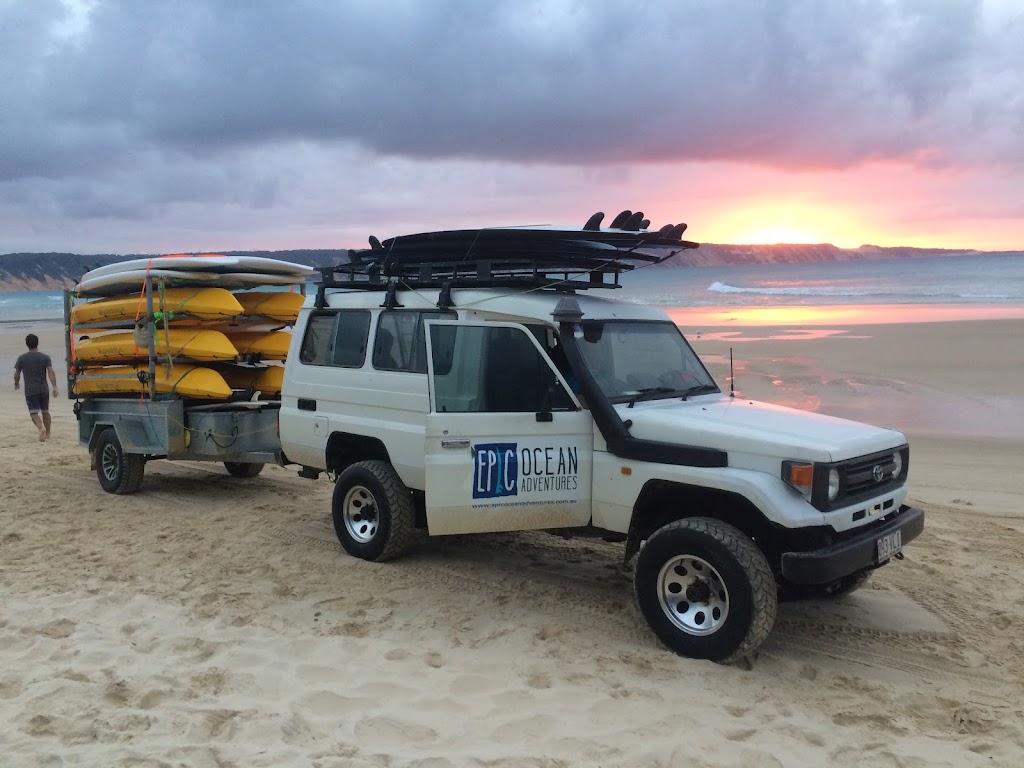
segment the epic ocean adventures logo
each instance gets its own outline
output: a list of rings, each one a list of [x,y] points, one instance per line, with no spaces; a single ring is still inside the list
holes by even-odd
[[[494,443],[492,444],[478,444],[474,451],[474,475],[473,498],[494,498],[518,495],[518,464],[516,443]]]
[[[551,445],[535,439],[519,442],[477,444],[474,448],[473,499],[496,499],[514,496],[520,497],[523,502],[574,501],[577,497],[579,466],[579,450],[577,445]]]

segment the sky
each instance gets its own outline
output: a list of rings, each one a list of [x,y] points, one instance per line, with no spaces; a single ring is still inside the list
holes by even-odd
[[[1005,250],[1024,250],[1024,2],[1015,0],[299,0],[0,0],[0,252],[148,253],[362,247],[369,237],[492,225],[581,224],[595,211],[643,210],[655,226],[686,221],[690,239],[714,243],[816,242]]]

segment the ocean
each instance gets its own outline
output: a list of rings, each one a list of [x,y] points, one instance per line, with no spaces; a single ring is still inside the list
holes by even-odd
[[[1024,254],[995,256],[943,257],[802,264],[676,268],[648,267],[624,276],[622,289],[614,293],[620,298],[640,303],[679,308],[793,307],[859,305],[940,305],[1004,307],[1008,309],[1024,308]],[[0,292],[0,323],[22,323],[61,321],[63,308],[62,291]]]
[[[821,263],[746,266],[642,269],[625,277],[623,293],[630,300],[672,307],[760,307],[889,304],[970,304],[1024,306],[1024,254],[1008,256],[941,257]]]

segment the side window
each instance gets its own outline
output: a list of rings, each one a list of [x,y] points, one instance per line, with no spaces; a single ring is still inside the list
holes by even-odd
[[[421,373],[427,373],[424,319],[454,319],[457,315],[447,312],[405,310],[384,311],[379,316],[373,351],[373,367],[379,370],[398,371]]]
[[[546,356],[537,350],[524,331],[517,328],[477,326],[434,326],[431,330],[431,344],[435,366],[433,383],[436,409],[441,412],[539,412],[549,408],[553,410],[575,410],[575,405],[552,371]]]
[[[333,365],[343,367],[361,367],[365,361],[370,323],[370,311],[344,311],[339,313],[334,345]]]
[[[331,344],[334,338],[334,329],[337,313],[312,314],[307,324],[300,352],[300,361],[305,364],[312,365],[327,365],[331,352]]]
[[[348,367],[361,367],[365,359],[370,318],[370,312],[363,310],[326,312],[312,315],[308,322],[300,351],[300,362],[309,365]]]

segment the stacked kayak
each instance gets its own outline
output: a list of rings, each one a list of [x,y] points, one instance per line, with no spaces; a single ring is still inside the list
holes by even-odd
[[[85,274],[77,287],[69,316],[74,393],[94,395],[156,394],[211,401],[280,397],[284,368],[294,323],[305,296],[297,289],[314,270],[299,264],[259,257],[209,255],[178,255],[128,261],[102,267]]]

